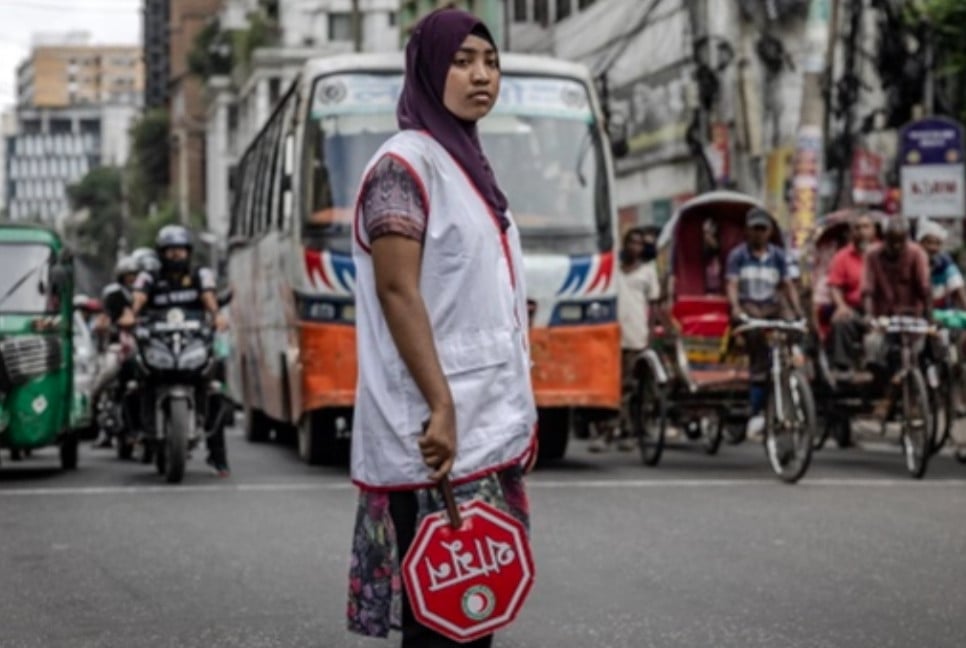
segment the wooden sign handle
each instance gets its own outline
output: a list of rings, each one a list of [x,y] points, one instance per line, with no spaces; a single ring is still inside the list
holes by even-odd
[[[462,518],[458,507],[456,501],[452,485],[447,475],[439,483],[439,489],[445,503],[448,515],[452,528],[457,529],[461,528],[462,524]]]

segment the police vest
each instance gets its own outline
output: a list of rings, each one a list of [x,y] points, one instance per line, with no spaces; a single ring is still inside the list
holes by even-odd
[[[153,309],[164,309],[176,307],[188,310],[204,310],[204,305],[200,297],[204,291],[204,283],[202,273],[206,269],[200,268],[176,278],[163,273],[153,274],[153,281],[149,289],[149,307]]]
[[[421,187],[427,208],[427,225],[423,246],[420,289],[431,323],[437,353],[455,404],[457,435],[457,455],[451,477],[456,483],[472,480],[525,460],[532,448],[536,412],[530,376],[526,298],[519,233],[509,214],[510,227],[503,233],[494,214],[458,163],[429,134],[408,130],[393,136],[372,158],[363,177],[368,178],[374,165],[386,154],[403,161]],[[351,469],[354,482],[362,488],[384,490],[428,487],[430,471],[422,460],[417,442],[431,411],[396,348],[378,300],[368,238],[359,221],[361,204],[356,200],[353,255],[357,271],[356,287],[358,380],[353,424]]]

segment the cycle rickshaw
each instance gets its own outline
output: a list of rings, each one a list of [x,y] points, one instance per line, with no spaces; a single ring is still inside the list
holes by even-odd
[[[680,426],[689,439],[701,442],[707,454],[717,453],[726,427],[737,430],[732,436],[742,438],[748,417],[750,378],[745,354],[739,351],[735,342],[739,334],[764,331],[773,351],[766,414],[765,449],[772,468],[784,481],[795,482],[806,472],[810,460],[815,416],[809,382],[797,367],[801,356],[795,343],[807,330],[805,323],[776,320],[745,320],[733,331],[729,306],[724,290],[725,266],[729,252],[744,240],[746,213],[761,203],[745,194],[717,190],[699,196],[682,205],[662,231],[658,244],[666,297],[664,306],[666,324],[653,331],[649,348],[642,353],[636,368],[635,389],[631,405],[643,463],[657,466],[663,453],[667,425]],[[775,226],[773,243],[782,246],[781,234]]]
[[[908,472],[916,478],[924,476],[929,457],[939,438],[948,433],[952,413],[948,387],[947,364],[933,359],[942,355],[940,351],[923,352],[928,344],[934,348],[943,349],[944,339],[935,326],[920,318],[902,315],[876,319],[872,328],[876,334],[892,339],[892,355],[870,364],[865,347],[855,350],[860,360],[853,371],[839,372],[831,367],[826,349],[834,307],[826,280],[829,265],[836,252],[848,242],[852,210],[843,210],[825,216],[819,222],[808,249],[811,285],[809,312],[813,334],[812,356],[813,389],[819,404],[818,416],[823,422],[815,439],[815,449],[821,448],[830,436],[842,447],[851,445],[853,422],[861,418],[878,420],[883,436],[891,423],[901,427],[900,438]],[[871,217],[878,222],[887,216],[872,211]]]

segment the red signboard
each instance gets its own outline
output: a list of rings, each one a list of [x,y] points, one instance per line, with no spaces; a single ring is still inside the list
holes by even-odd
[[[534,565],[526,530],[517,519],[479,500],[460,505],[454,524],[447,512],[432,514],[424,519],[403,562],[404,583],[415,618],[423,625],[458,642],[465,643],[490,634],[512,622],[519,612],[533,585]]]
[[[855,205],[879,205],[885,200],[885,190],[882,180],[882,172],[883,162],[882,157],[870,151],[858,147],[854,152],[853,156],[851,173],[852,177],[852,198]]]

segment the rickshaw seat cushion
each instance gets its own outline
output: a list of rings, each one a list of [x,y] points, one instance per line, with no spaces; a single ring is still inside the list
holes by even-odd
[[[682,334],[686,336],[709,337],[725,337],[730,324],[730,309],[726,297],[718,296],[678,296],[672,308],[672,315],[681,327]]]

